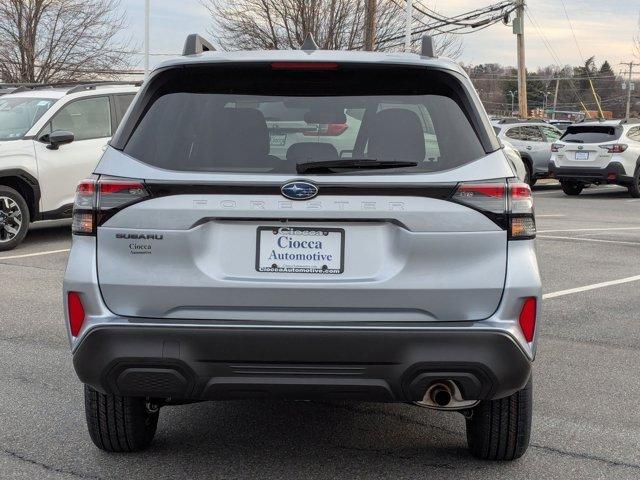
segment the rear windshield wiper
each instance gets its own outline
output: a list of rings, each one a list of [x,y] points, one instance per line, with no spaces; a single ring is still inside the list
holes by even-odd
[[[584,143],[584,141],[583,140],[573,139],[569,139],[565,140],[559,139],[568,143]]]
[[[355,159],[352,158],[348,159],[321,161],[314,161],[296,164],[297,173],[318,172],[333,172],[337,169],[386,169],[408,167],[414,167],[418,165],[417,162],[388,160],[366,159]]]

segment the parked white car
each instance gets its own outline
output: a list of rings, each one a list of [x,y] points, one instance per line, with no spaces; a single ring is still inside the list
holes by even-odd
[[[528,172],[526,167],[518,150],[509,142],[504,139],[500,139],[505,153],[518,178],[524,182],[526,182],[528,178]]]
[[[76,185],[93,171],[106,146],[138,90],[137,84],[115,82],[59,86],[22,87],[0,98],[0,251],[14,249],[24,238],[31,222],[71,217]]]
[[[627,187],[631,197],[640,198],[640,121],[636,119],[628,120],[586,122],[569,126],[559,141],[552,145],[552,156],[549,166],[549,173],[560,181],[563,191],[568,195],[579,195],[585,186],[592,184],[615,184]]]

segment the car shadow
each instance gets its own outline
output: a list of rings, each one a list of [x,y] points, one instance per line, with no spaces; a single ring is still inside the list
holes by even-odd
[[[57,242],[67,240],[71,240],[71,229],[70,224],[59,224],[51,226],[44,226],[37,224],[31,225],[27,234],[21,245],[23,247],[34,244],[47,242]]]
[[[405,478],[425,475],[424,469],[454,471],[490,468],[491,464],[478,462],[467,452],[462,414],[438,412],[407,405],[340,402],[322,402],[246,401],[213,402],[162,408],[156,439],[150,449],[136,456],[136,460],[151,468],[149,474],[166,462],[166,469],[184,464],[189,478],[215,478],[229,476],[244,478],[343,478],[356,476],[360,478]],[[126,461],[130,468],[133,457]]]

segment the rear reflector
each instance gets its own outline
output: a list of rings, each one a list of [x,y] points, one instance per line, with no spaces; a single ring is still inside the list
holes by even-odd
[[[273,70],[302,70],[306,71],[315,70],[335,70],[338,68],[338,64],[333,62],[275,62],[270,64]]]
[[[537,300],[535,297],[530,297],[525,300],[519,317],[519,325],[527,342],[532,342],[534,338],[536,322]]]
[[[72,336],[76,337],[79,333],[83,325],[85,318],[85,313],[80,296],[77,292],[69,292],[67,300],[68,312],[68,316],[70,325],[70,329]]]

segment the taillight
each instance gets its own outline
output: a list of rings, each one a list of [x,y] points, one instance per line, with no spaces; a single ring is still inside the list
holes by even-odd
[[[623,144],[611,144],[609,145],[602,145],[598,146],[602,149],[606,149],[608,153],[622,153],[627,150],[628,146],[629,145]]]
[[[70,329],[72,336],[76,337],[80,331],[85,320],[85,311],[80,296],[77,292],[69,292],[67,298],[68,317],[70,325]]]
[[[508,231],[510,240],[531,239],[535,237],[536,231],[531,190],[528,184],[522,182],[509,180],[508,181],[472,182],[460,183],[452,197],[452,200],[470,207],[483,213],[497,224]]]
[[[97,226],[101,225],[109,218],[123,208],[148,197],[149,193],[143,182],[138,180],[102,178],[97,181],[93,179],[83,180],[77,187],[73,213],[72,233],[80,235],[95,235]]]
[[[565,147],[564,146],[563,144],[553,143],[551,146],[551,152],[559,152],[560,149]]]
[[[95,227],[96,180],[92,179],[84,179],[77,186],[73,209],[72,232],[79,235],[91,235],[95,233],[94,225]]]
[[[519,317],[519,324],[526,341],[531,343],[534,339],[536,322],[537,304],[537,300],[534,296],[529,298],[525,299]]]
[[[509,212],[509,238],[513,240],[531,239],[536,237],[536,228],[534,214],[533,201],[530,186],[524,182],[514,181],[508,181],[509,191],[509,202],[508,206]]]
[[[339,136],[347,130],[348,126],[346,123],[332,123],[328,124],[319,124],[317,130],[304,131],[304,136]]]
[[[474,208],[485,213],[502,214],[506,214],[507,204],[506,193],[507,189],[505,180],[500,182],[467,182],[459,184],[453,196],[453,200]]]

